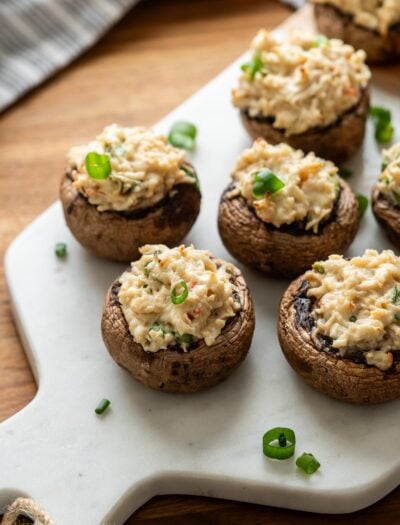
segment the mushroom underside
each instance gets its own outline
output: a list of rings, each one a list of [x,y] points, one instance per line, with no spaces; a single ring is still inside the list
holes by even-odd
[[[66,173],[61,180],[60,195],[66,222],[77,241],[97,256],[114,261],[128,263],[140,256],[138,249],[145,244],[165,244],[170,247],[175,246],[181,242],[191,228],[199,213],[201,200],[201,193],[191,184],[180,184],[174,187],[168,196],[153,207],[128,214],[122,212],[110,211],[99,212],[83,195],[74,188],[70,176]]]
[[[304,275],[300,277],[291,283],[282,298],[278,326],[278,334],[281,347],[286,359],[292,367],[303,379],[308,385],[329,396],[342,401],[358,404],[372,404],[385,402],[400,397],[400,361],[395,362],[394,366],[388,371],[383,371],[373,366],[357,363],[350,359],[337,357],[317,348],[311,336],[311,331],[305,327],[300,326],[296,304],[300,289],[305,280]]]
[[[378,187],[375,185],[372,192],[372,208],[375,218],[385,231],[388,237],[395,246],[400,250],[400,207],[399,207],[392,203],[380,192]]]
[[[346,112],[329,126],[310,129],[300,134],[286,135],[284,130],[273,127],[273,119],[261,116],[251,117],[245,109],[240,112],[242,123],[250,135],[255,139],[262,137],[271,144],[287,143],[293,148],[302,150],[307,153],[311,151],[320,157],[331,160],[339,164],[353,156],[363,142],[369,105],[369,94],[368,89],[364,89],[358,104]]]
[[[383,35],[376,31],[355,24],[353,18],[350,14],[344,13],[336,7],[328,4],[318,4],[313,6],[318,30],[323,34],[330,38],[338,38],[358,49],[364,49],[367,54],[367,60],[371,63],[385,63],[390,62],[400,56],[400,24],[393,25],[389,30],[387,35]]]
[[[118,280],[113,283],[108,291],[104,307],[101,327],[104,342],[112,358],[138,381],[151,388],[165,392],[190,393],[204,390],[225,380],[241,363],[245,358],[250,347],[255,325],[255,318],[252,300],[242,275],[235,278],[242,304],[242,310],[227,322],[224,328],[212,346],[207,346],[203,340],[195,342],[187,351],[174,348],[163,349],[156,352],[146,352],[141,345],[135,342],[131,334],[120,304],[118,298],[120,284]]]
[[[280,229],[269,225],[260,219],[242,196],[228,197],[230,186],[222,196],[219,208],[218,223],[219,232],[223,242],[228,251],[237,259],[247,266],[253,267],[274,276],[293,277],[298,275],[309,269],[316,260],[326,259],[332,253],[344,253],[354,238],[359,226],[359,213],[357,201],[350,187],[345,181],[341,181],[340,194],[331,217],[320,229],[318,235],[310,232]]]

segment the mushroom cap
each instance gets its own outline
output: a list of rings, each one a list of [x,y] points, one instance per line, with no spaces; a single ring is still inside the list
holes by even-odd
[[[379,188],[375,185],[372,191],[372,208],[375,218],[384,229],[392,243],[400,250],[400,208],[391,202],[380,192]]]
[[[400,24],[396,24],[391,27],[385,36],[376,31],[355,24],[351,15],[343,12],[335,6],[326,4],[315,4],[314,11],[317,27],[320,32],[330,38],[338,38],[358,49],[364,49],[367,54],[367,61],[370,63],[386,63],[392,61],[400,56]]]
[[[115,211],[107,211],[99,212],[95,205],[90,204],[86,198],[74,188],[70,176],[65,173],[61,181],[60,196],[66,222],[77,241],[97,256],[110,260],[127,263],[140,257],[139,248],[146,244],[165,244],[170,247],[178,245],[190,230],[200,211],[201,193],[191,183],[175,185],[170,193],[161,201],[152,207],[136,211],[129,214]]]
[[[363,142],[369,106],[369,93],[367,88],[362,91],[359,102],[343,114],[333,123],[326,127],[318,127],[312,128],[302,133],[286,136],[284,129],[274,128],[272,119],[262,116],[250,117],[246,110],[240,110],[242,123],[250,135],[254,139],[262,137],[272,144],[286,143],[296,149],[300,149],[307,153],[312,151],[319,157],[331,160],[339,164],[354,155]]]
[[[167,392],[188,393],[204,390],[225,380],[241,363],[245,358],[250,347],[255,325],[255,316],[252,300],[242,274],[238,271],[235,280],[243,308],[235,316],[228,320],[225,326],[212,346],[207,346],[203,339],[197,342],[185,352],[180,349],[163,349],[156,352],[146,352],[141,345],[135,342],[130,332],[118,298],[120,283],[117,279],[110,287],[107,294],[104,306],[101,326],[103,339],[108,350],[113,359],[122,367],[126,369],[136,380],[151,388]]]
[[[318,234],[301,231],[292,231],[287,227],[279,229],[262,221],[241,195],[228,199],[227,194],[230,187],[226,189],[221,198],[219,209],[218,221],[219,233],[226,248],[233,256],[244,264],[258,269],[274,276],[294,277],[309,269],[316,260],[326,259],[332,253],[344,253],[355,237],[358,228],[360,218],[357,200],[349,185],[345,181],[340,180],[341,191],[335,206],[332,217],[321,227]]]
[[[287,360],[292,367],[303,379],[309,385],[333,398],[351,403],[360,404],[382,403],[400,397],[400,362],[395,363],[394,368],[389,371],[383,371],[375,367],[364,364],[359,364],[349,359],[337,357],[317,348],[312,340],[310,331],[300,326],[297,320],[295,301],[301,285],[305,280],[304,276],[300,276],[290,284],[281,301],[278,328],[278,336],[282,350]]]

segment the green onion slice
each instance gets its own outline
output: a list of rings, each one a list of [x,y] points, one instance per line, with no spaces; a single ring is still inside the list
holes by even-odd
[[[355,315],[351,315],[349,318],[349,321],[354,323],[355,322],[357,321],[357,317]]]
[[[318,48],[324,46],[329,46],[330,44],[329,40],[326,36],[322,35],[318,35],[313,42],[312,47]]]
[[[182,343],[186,344],[190,344],[193,340],[193,336],[190,334],[185,333],[180,335],[178,333],[176,336],[177,340]]]
[[[374,122],[375,130],[375,137],[378,142],[383,144],[387,143],[391,141],[393,137],[394,129],[391,122],[391,112],[387,109],[382,107],[374,106],[369,109],[369,114]]]
[[[176,305],[181,304],[187,299],[189,292],[187,284],[184,280],[182,280],[172,289],[171,294],[171,299],[172,303]],[[182,290],[180,294],[178,290],[180,287]]]
[[[285,185],[282,180],[277,177],[271,170],[267,168],[254,173],[253,176],[253,195],[257,198],[262,198],[265,193],[273,194],[281,190]]]
[[[56,256],[60,258],[64,258],[67,254],[67,247],[66,243],[60,242],[58,243],[56,243],[54,250]]]
[[[170,133],[179,133],[190,137],[194,140],[196,137],[197,133],[197,129],[195,125],[189,122],[185,121],[178,121],[173,124],[171,128]]]
[[[316,272],[321,274],[325,274],[326,273],[325,269],[323,265],[319,263],[315,263],[312,265],[312,269]]]
[[[177,148],[184,149],[189,151],[193,150],[195,146],[195,142],[192,137],[177,132],[173,133],[171,132],[168,136],[168,140],[170,144]]]
[[[389,164],[389,162],[388,161],[384,161],[383,163],[382,161],[381,168],[381,172],[385,171],[387,167]]]
[[[89,175],[93,178],[99,180],[107,178],[111,172],[111,166],[109,156],[105,154],[100,154],[96,152],[90,152],[86,155],[85,162],[86,168]]]
[[[399,288],[396,284],[393,289],[392,296],[392,303],[396,305],[400,305],[400,286]]]
[[[304,453],[296,459],[296,465],[307,474],[310,475],[316,472],[320,467],[321,466],[317,459],[310,453]]]
[[[200,191],[200,187],[199,180],[197,174],[195,170],[186,165],[181,165],[180,168],[182,170],[186,173],[187,176],[193,179],[193,184],[196,190]]]
[[[270,458],[281,460],[288,459],[294,455],[296,440],[294,431],[292,429],[281,427],[276,427],[266,432],[263,437],[263,451],[264,455]]]
[[[345,167],[339,167],[338,170],[339,170],[338,173],[340,177],[344,179],[348,179],[351,177],[352,173],[353,172],[349,169]]]
[[[254,55],[254,56],[250,61],[241,65],[241,70],[249,75],[250,79],[254,80],[256,73],[262,69],[265,65],[263,61],[259,52]]]
[[[105,412],[110,405],[111,404],[110,400],[106,399],[102,399],[99,403],[95,409],[95,413],[100,415],[101,414]]]
[[[400,324],[400,314],[395,314],[394,317],[396,323],[399,324]]]
[[[360,216],[363,217],[368,207],[368,202],[369,202],[367,197],[361,194],[357,194],[356,197],[358,203]]]

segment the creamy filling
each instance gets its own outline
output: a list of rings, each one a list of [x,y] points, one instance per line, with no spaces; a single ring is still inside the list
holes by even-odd
[[[313,0],[314,3],[331,5],[337,8],[341,11],[352,16],[355,24],[371,30],[377,31],[384,35],[388,33],[390,27],[400,22],[400,4],[399,0]]]
[[[377,185],[381,193],[390,201],[394,204],[400,206],[400,143],[393,146],[389,149],[383,151],[382,164],[382,170]]]
[[[207,346],[213,345],[229,319],[242,309],[243,293],[236,288],[235,280],[239,273],[233,265],[216,259],[208,251],[182,246],[170,249],[163,245],[145,245],[140,250],[142,257],[131,264],[131,269],[123,274],[120,279],[119,300],[131,334],[136,342],[141,344],[146,352],[155,352],[177,344],[185,350],[195,341],[203,339]]]
[[[235,186],[233,191],[227,196],[231,198],[239,194],[243,196],[261,220],[277,227],[299,221],[305,221],[305,229],[317,233],[321,223],[331,214],[338,196],[339,184],[338,169],[333,163],[316,157],[314,153],[305,154],[300,150],[296,150],[285,144],[274,146],[259,138],[254,143],[252,147],[244,151],[237,161],[232,176]],[[254,196],[254,190],[258,174],[267,168],[285,184],[280,190],[273,193],[267,192],[260,196]]]
[[[302,133],[312,128],[329,126],[347,111],[357,105],[360,100],[363,90],[367,87],[371,74],[365,63],[366,53],[361,50],[355,51],[351,46],[343,44],[340,40],[311,36],[301,36],[297,33],[292,33],[288,39],[281,42],[265,30],[260,30],[252,42],[252,63],[257,64],[255,68],[246,67],[239,79],[239,86],[232,91],[232,101],[235,106],[248,112],[250,117],[269,117],[273,119],[273,127],[284,130],[287,136]]]
[[[331,255],[328,260],[316,262],[312,269],[304,275],[309,283],[307,296],[316,301],[312,313],[316,325],[311,335],[317,343],[319,336],[329,337],[332,341],[332,345],[342,357],[349,357],[356,352],[364,353],[366,363],[387,371],[393,364],[393,352],[400,351],[400,259],[390,249],[379,253],[374,250],[366,250],[362,256],[347,260],[338,255]]]
[[[73,180],[73,186],[82,194],[100,211],[111,210],[129,212],[150,207],[158,203],[172,190],[175,185],[182,183],[193,183],[193,180],[182,167],[185,162],[185,152],[168,144],[166,137],[141,127],[126,128],[113,124],[108,126],[92,141],[85,145],[71,148],[67,156],[67,170]],[[111,166],[111,174],[105,179],[94,179],[88,173],[85,163],[86,155],[90,152],[108,155]]]

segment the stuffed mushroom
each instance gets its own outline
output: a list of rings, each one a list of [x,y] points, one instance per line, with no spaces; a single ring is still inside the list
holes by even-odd
[[[142,127],[125,128],[115,124],[105,127],[95,140],[86,145],[72,148],[68,154],[68,166],[61,183],[60,195],[67,224],[78,241],[97,256],[120,262],[130,262],[139,256],[139,247],[147,243],[161,243],[171,246],[179,244],[191,228],[199,213],[201,197],[197,176],[194,167],[187,161],[184,151],[170,145],[165,137]]]
[[[292,283],[285,293],[281,302],[278,329],[279,340],[284,354],[291,366],[309,385],[334,398],[353,403],[379,403],[400,397],[400,259],[390,250],[379,253],[374,250],[366,250],[362,256],[346,259],[338,255],[331,255],[328,260],[316,262],[312,268]]]
[[[163,391],[188,393],[203,390],[225,380],[243,361],[250,347],[255,323],[254,311],[251,297],[241,272],[233,265],[212,256],[208,251],[182,246],[170,249],[163,245],[146,245],[140,249],[141,258],[137,261],[112,284],[107,294],[102,317],[102,333],[105,344],[113,359],[146,386]]]
[[[387,150],[383,150],[383,157],[382,170],[378,181],[375,185],[372,192],[372,206],[373,212],[377,220],[385,230],[389,238],[397,248],[400,248],[400,142]]]
[[[232,91],[232,103],[239,109],[243,124],[253,138],[263,137],[272,144],[285,142],[295,148],[308,152],[313,151],[316,155],[340,163],[353,155],[363,142],[369,103],[368,86],[371,74],[365,63],[365,51],[357,51],[338,40],[329,40],[324,37],[304,36],[294,33],[286,41],[279,41],[265,30],[261,30],[253,40],[251,61],[243,65],[238,87]]]
[[[396,0],[313,0],[316,21],[319,31],[331,38],[339,38],[357,49],[362,49],[366,51],[368,61],[372,63],[381,63],[388,62],[400,57],[400,3]]]
[[[357,201],[349,185],[338,176],[338,169],[333,163],[317,157],[312,153],[306,155],[300,150],[295,150],[286,144],[272,145],[260,138],[239,157],[232,175],[232,182],[224,192],[220,202],[218,220],[219,231],[224,244],[230,253],[244,264],[258,269],[272,275],[293,277],[302,273],[317,259],[324,258],[333,253],[343,253],[351,243],[357,231],[360,217]]]

